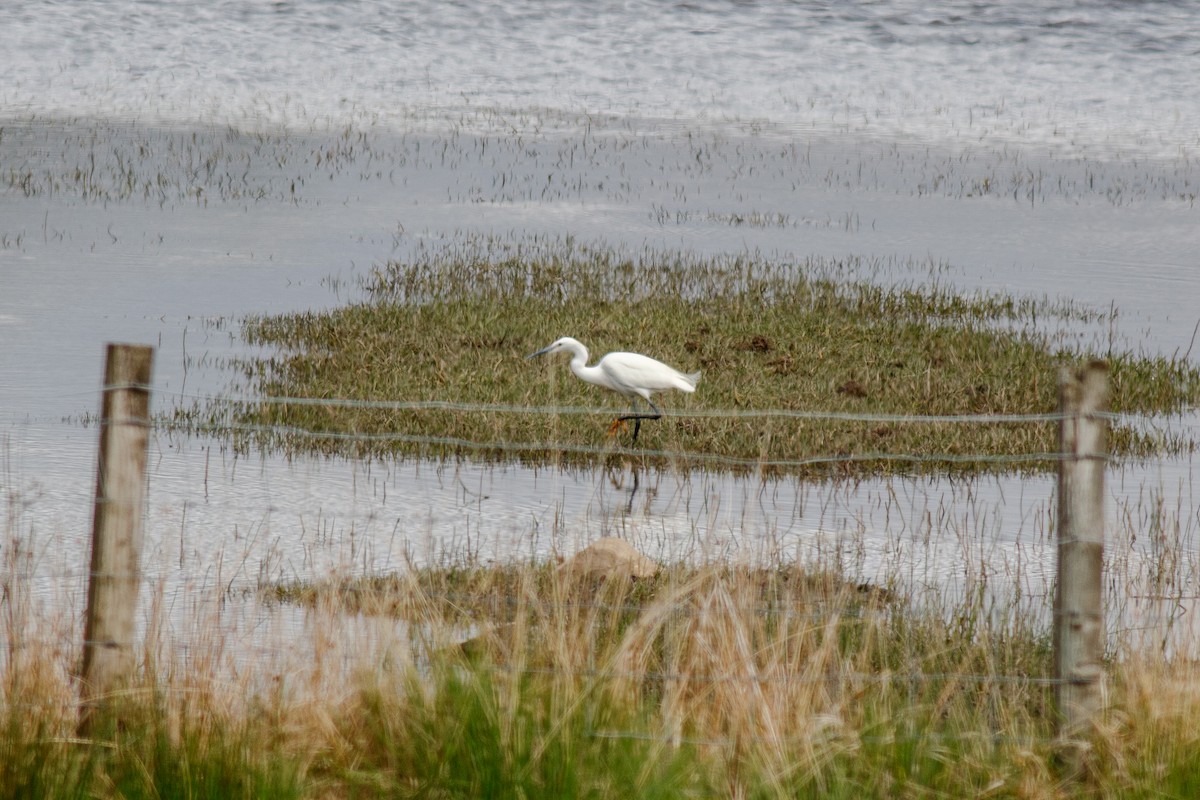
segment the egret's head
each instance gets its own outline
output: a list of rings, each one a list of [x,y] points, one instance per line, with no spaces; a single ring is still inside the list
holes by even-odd
[[[574,352],[582,348],[581,343],[571,337],[562,337],[551,344],[527,356],[528,360],[543,355],[563,351]]]

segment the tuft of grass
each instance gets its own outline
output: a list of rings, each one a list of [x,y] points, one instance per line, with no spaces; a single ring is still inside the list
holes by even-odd
[[[400,697],[377,686],[366,686],[361,698],[361,715],[347,735],[358,743],[362,763],[347,782],[369,796],[535,798],[586,797],[635,797],[666,798],[702,796],[705,784],[692,748],[672,749],[645,739],[596,737],[594,726],[619,715],[601,701],[573,688],[555,687],[552,681],[528,675],[514,681],[497,673],[439,668],[434,675],[432,692],[410,685]]]
[[[964,296],[938,286],[883,286],[859,276],[879,265],[814,259],[799,263],[752,256],[712,257],[648,251],[634,257],[568,240],[507,247],[494,241],[420,252],[411,260],[381,266],[366,285],[367,301],[335,309],[246,320],[244,336],[269,352],[241,365],[252,390],[265,397],[335,398],[369,403],[361,407],[264,402],[240,409],[241,444],[363,456],[402,455],[581,464],[632,456],[657,466],[678,461],[701,466],[829,477],[924,470],[960,472],[1052,469],[1053,462],[1036,456],[1056,450],[1054,423],[961,424],[837,419],[837,414],[914,415],[1036,414],[1055,411],[1058,368],[1097,354],[1069,344],[1070,332],[1103,321],[1103,315],[1074,305],[995,294]],[[593,361],[611,349],[642,351],[686,371],[703,371],[696,395],[660,395],[667,418],[643,426],[638,450],[606,435],[608,419],[587,414],[517,413],[521,408],[588,407],[610,417],[628,410],[622,398],[574,379],[563,361],[526,362],[523,356],[563,335],[574,335],[591,348]],[[1173,412],[1200,397],[1200,371],[1185,360],[1116,353],[1109,355],[1113,411],[1137,413]],[[1195,441],[1164,440],[1130,425],[1118,425],[1110,438],[1118,457],[1193,450]],[[369,406],[372,401],[446,401],[468,407],[400,410]],[[769,410],[826,412],[834,419],[748,415]],[[214,406],[180,417],[192,421],[221,418]]]

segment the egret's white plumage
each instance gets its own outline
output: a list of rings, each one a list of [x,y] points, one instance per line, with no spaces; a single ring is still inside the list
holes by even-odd
[[[619,418],[618,422],[631,419],[635,421],[634,441],[636,441],[642,419],[659,419],[662,413],[650,398],[653,393],[673,389],[693,393],[701,373],[684,373],[648,356],[629,352],[613,352],[606,355],[594,366],[588,366],[588,349],[573,337],[562,337],[543,349],[531,354],[527,358],[562,351],[571,352],[570,368],[575,375],[584,381],[609,389],[634,400],[639,397],[646,401],[653,410],[654,414],[637,414],[635,405],[634,413]]]

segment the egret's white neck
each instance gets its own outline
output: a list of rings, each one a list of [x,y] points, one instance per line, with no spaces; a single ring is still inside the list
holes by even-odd
[[[587,382],[600,385],[605,385],[602,376],[602,370],[597,366],[587,366],[589,355],[587,348],[581,343],[576,341],[568,345],[572,355],[569,366],[573,373],[581,379]]]
[[[581,343],[577,341],[571,341],[565,344],[572,354],[570,365],[573,370],[577,372],[581,368],[585,367],[589,357],[589,353],[586,347]]]

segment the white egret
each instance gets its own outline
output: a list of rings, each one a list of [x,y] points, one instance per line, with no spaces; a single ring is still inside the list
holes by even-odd
[[[655,359],[641,354],[628,352],[613,352],[606,355],[594,366],[587,366],[588,349],[573,337],[562,337],[550,345],[529,355],[528,359],[555,352],[566,351],[572,354],[570,365],[572,372],[582,380],[611,390],[631,399],[633,406],[632,413],[618,417],[609,432],[615,432],[622,422],[633,420],[635,424],[633,442],[637,441],[641,420],[660,419],[663,414],[650,398],[652,393],[672,389],[692,393],[702,373],[683,373]],[[636,400],[640,397],[648,403],[653,413],[638,413]]]

